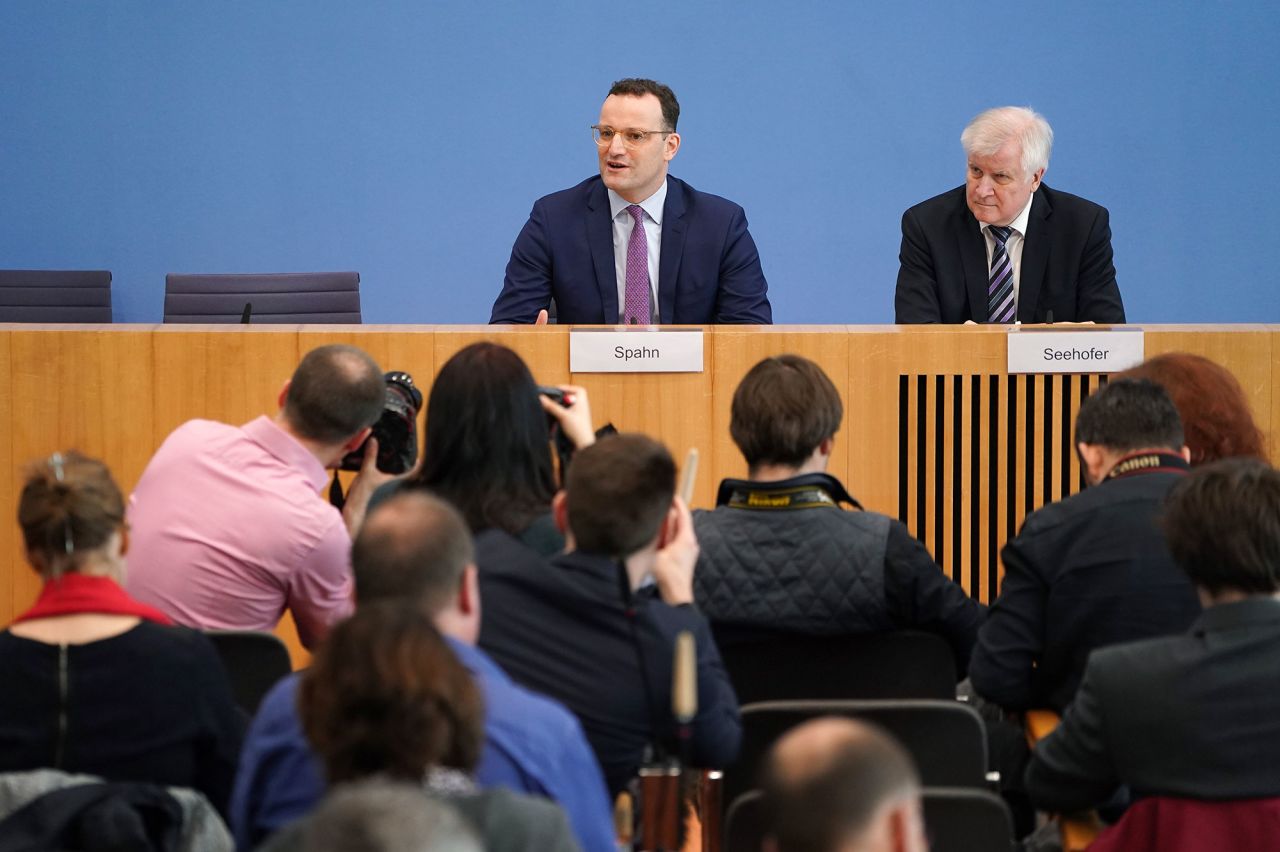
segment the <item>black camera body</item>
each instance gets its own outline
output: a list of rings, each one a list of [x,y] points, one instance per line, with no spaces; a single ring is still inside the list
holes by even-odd
[[[403,474],[416,464],[418,454],[416,420],[423,401],[422,392],[415,387],[412,377],[406,371],[385,372],[386,400],[382,414],[372,428],[372,436],[378,440],[377,468],[386,474]],[[340,466],[341,470],[356,471],[361,469],[366,443],[344,457]]]

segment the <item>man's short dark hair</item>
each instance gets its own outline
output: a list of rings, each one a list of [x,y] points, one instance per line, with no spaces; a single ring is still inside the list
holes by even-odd
[[[867,830],[880,807],[895,797],[916,793],[920,782],[911,760],[903,748],[875,725],[844,719],[820,719],[806,725],[848,725],[848,730],[831,738],[821,757],[800,768],[780,765],[777,749],[767,760],[762,777],[763,807],[768,833],[774,837],[781,852],[829,852]]]
[[[1274,594],[1280,587],[1280,472],[1261,460],[1240,458],[1218,461],[1196,469],[1170,491],[1162,520],[1170,552],[1195,585],[1215,594],[1230,589],[1252,594]]]
[[[475,561],[471,533],[459,512],[441,499],[417,490],[396,495],[376,507],[367,517],[351,548],[357,605],[361,606],[378,601],[396,600],[421,605],[423,611],[433,614],[442,611],[457,594],[464,568]]]
[[[566,481],[568,523],[578,551],[623,558],[645,547],[657,536],[671,506],[674,494],[676,469],[671,455],[661,443],[641,434],[620,434],[607,437],[575,454]]]
[[[1110,382],[1082,402],[1076,419],[1075,440],[1079,443],[1104,447],[1116,451],[1125,451],[1152,448],[1180,450],[1184,443],[1183,427],[1176,408],[1166,391],[1156,383],[1145,379],[1121,379]]]
[[[763,359],[749,371],[737,388],[732,401],[730,428],[731,436],[752,470],[763,463],[798,467],[807,460],[822,441],[834,436],[842,421],[843,407],[839,393],[829,378],[817,364],[798,355],[786,354]]]
[[[608,95],[643,96],[650,93],[659,99],[665,126],[664,130],[676,131],[680,110],[680,106],[672,89],[665,85],[650,79],[638,78],[627,78],[614,82]]]
[[[378,420],[385,405],[386,391],[382,371],[369,355],[354,346],[334,344],[314,349],[307,353],[293,374],[284,404],[284,415],[290,426],[302,437],[325,443],[334,443],[346,441]]]

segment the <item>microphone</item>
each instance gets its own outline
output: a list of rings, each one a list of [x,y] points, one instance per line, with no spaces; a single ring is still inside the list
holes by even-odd
[[[674,652],[672,691],[672,711],[676,722],[680,765],[685,768],[691,764],[692,746],[692,723],[697,714],[698,703],[696,641],[691,631],[685,630],[677,634]]]
[[[250,324],[250,320],[252,311],[252,303],[247,301],[243,309],[240,321],[241,324]]]
[[[696,673],[696,641],[691,631],[685,630],[678,633],[675,644],[672,693],[673,697],[673,713],[676,720],[681,726],[688,726],[697,714],[698,704],[698,695]],[[687,738],[686,732],[682,732],[682,738]]]

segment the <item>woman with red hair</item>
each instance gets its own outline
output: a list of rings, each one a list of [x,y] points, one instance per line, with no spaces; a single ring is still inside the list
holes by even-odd
[[[1186,443],[1191,451],[1191,462],[1193,466],[1231,457],[1252,457],[1267,461],[1264,437],[1254,421],[1247,399],[1239,382],[1229,370],[1207,358],[1189,353],[1177,352],[1156,356],[1135,367],[1115,375],[1112,379],[1139,378],[1152,380],[1163,387],[1172,399],[1183,422]]]

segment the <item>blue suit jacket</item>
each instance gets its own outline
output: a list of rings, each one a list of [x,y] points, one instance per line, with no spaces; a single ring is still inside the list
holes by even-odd
[[[475,774],[480,788],[503,787],[555,800],[566,812],[583,852],[611,852],[616,848],[609,800],[601,772],[577,719],[559,704],[518,686],[480,650],[449,638],[449,645],[479,684],[485,703],[484,744]],[[305,737],[295,702],[301,675],[293,673],[276,684],[263,701],[246,736],[231,799],[228,821],[241,852],[255,849],[268,836],[313,809],[326,792],[321,766]]]
[[[606,188],[598,175],[570,188],[539,199],[515,242],[502,289],[493,307],[490,323],[531,323],[554,297],[559,322],[573,324],[615,324],[619,313],[610,206]],[[742,207],[723,198],[694,190],[681,180],[668,176],[668,191],[664,205],[658,286],[659,322],[666,324],[767,324],[773,322],[766,283]]]

